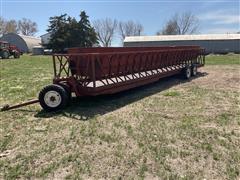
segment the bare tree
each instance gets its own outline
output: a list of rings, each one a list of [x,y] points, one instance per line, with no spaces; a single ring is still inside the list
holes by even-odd
[[[0,36],[4,34],[3,33],[5,28],[5,19],[4,18],[0,16]]]
[[[98,20],[97,20],[93,22],[93,27],[94,25],[95,30],[97,33],[98,38],[100,42],[103,47],[107,47],[111,46],[112,41],[114,37],[117,27],[117,20],[113,20],[109,18],[104,19]]]
[[[126,36],[140,36],[143,31],[143,26],[139,23],[131,21],[126,21],[128,22],[120,22],[119,24],[119,28],[118,26],[120,36],[122,41],[124,40]]]
[[[178,34],[178,25],[176,20],[175,19],[173,20],[169,20],[163,29],[164,30],[162,30],[158,32],[157,31],[157,35],[174,35]]]
[[[18,29],[20,33],[24,35],[33,36],[37,31],[37,23],[32,21],[29,19],[23,18],[23,19],[18,21]]]
[[[181,14],[176,14],[169,20],[167,22],[163,29],[161,31],[157,32],[157,35],[177,35],[192,34],[196,33],[198,31],[199,23],[198,18],[190,12],[186,12]]]
[[[5,22],[3,28],[4,26],[3,30],[3,34],[10,33],[17,33],[18,32],[18,28],[17,23],[15,20],[10,20]]]

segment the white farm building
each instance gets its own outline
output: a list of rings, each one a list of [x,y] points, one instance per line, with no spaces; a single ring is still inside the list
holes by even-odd
[[[126,37],[124,41],[124,45],[125,47],[129,47],[158,46],[168,46],[187,45],[197,45],[202,47],[206,49],[206,53],[227,53],[231,52],[236,53],[240,53],[240,34],[206,34],[204,35],[171,35],[149,36],[138,36]]]
[[[28,36],[12,33],[7,33],[9,34],[4,34],[0,39],[0,40],[9,42],[10,44],[15,45],[24,53],[28,53],[32,52],[34,46],[39,46],[41,43],[41,39],[36,37]]]
[[[41,43],[43,46],[47,46],[49,43],[51,37],[51,33],[48,33],[44,34],[40,36],[41,38]]]

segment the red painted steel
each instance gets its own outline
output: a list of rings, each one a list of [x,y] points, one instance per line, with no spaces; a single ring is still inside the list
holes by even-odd
[[[195,65],[199,67],[203,66],[205,62],[204,50],[198,46],[166,46],[162,47],[135,47],[113,48],[71,48],[68,50],[68,54],[53,54],[54,76],[53,83],[58,84],[64,83],[68,85],[72,91],[78,96],[90,95],[109,94],[114,93],[157,81],[161,78],[164,77],[179,73],[187,66]]]

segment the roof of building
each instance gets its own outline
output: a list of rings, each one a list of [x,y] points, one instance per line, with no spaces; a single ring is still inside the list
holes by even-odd
[[[237,39],[240,40],[240,34],[203,34],[199,35],[168,35],[150,36],[130,36],[125,38],[124,42],[139,42],[156,41],[182,41],[191,40],[189,41],[196,40],[233,40]]]
[[[49,32],[48,32],[44,34],[39,37],[49,36],[52,34]]]
[[[25,40],[26,43],[27,41],[28,46],[29,46],[33,47],[34,45],[39,44],[41,43],[41,39],[36,37],[31,36],[27,36],[18,34],[21,38]]]

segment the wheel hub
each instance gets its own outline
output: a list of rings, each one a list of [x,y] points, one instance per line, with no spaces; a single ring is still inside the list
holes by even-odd
[[[196,75],[197,73],[197,67],[193,67],[193,74]]]
[[[62,100],[61,96],[58,92],[54,91],[48,91],[44,96],[44,100],[47,106],[48,105],[49,107],[53,107],[53,108],[58,106],[60,105]]]
[[[54,102],[56,100],[54,96],[51,96],[50,99],[50,101]]]
[[[186,74],[187,72],[187,77],[189,78],[191,73],[190,69],[188,67]]]

